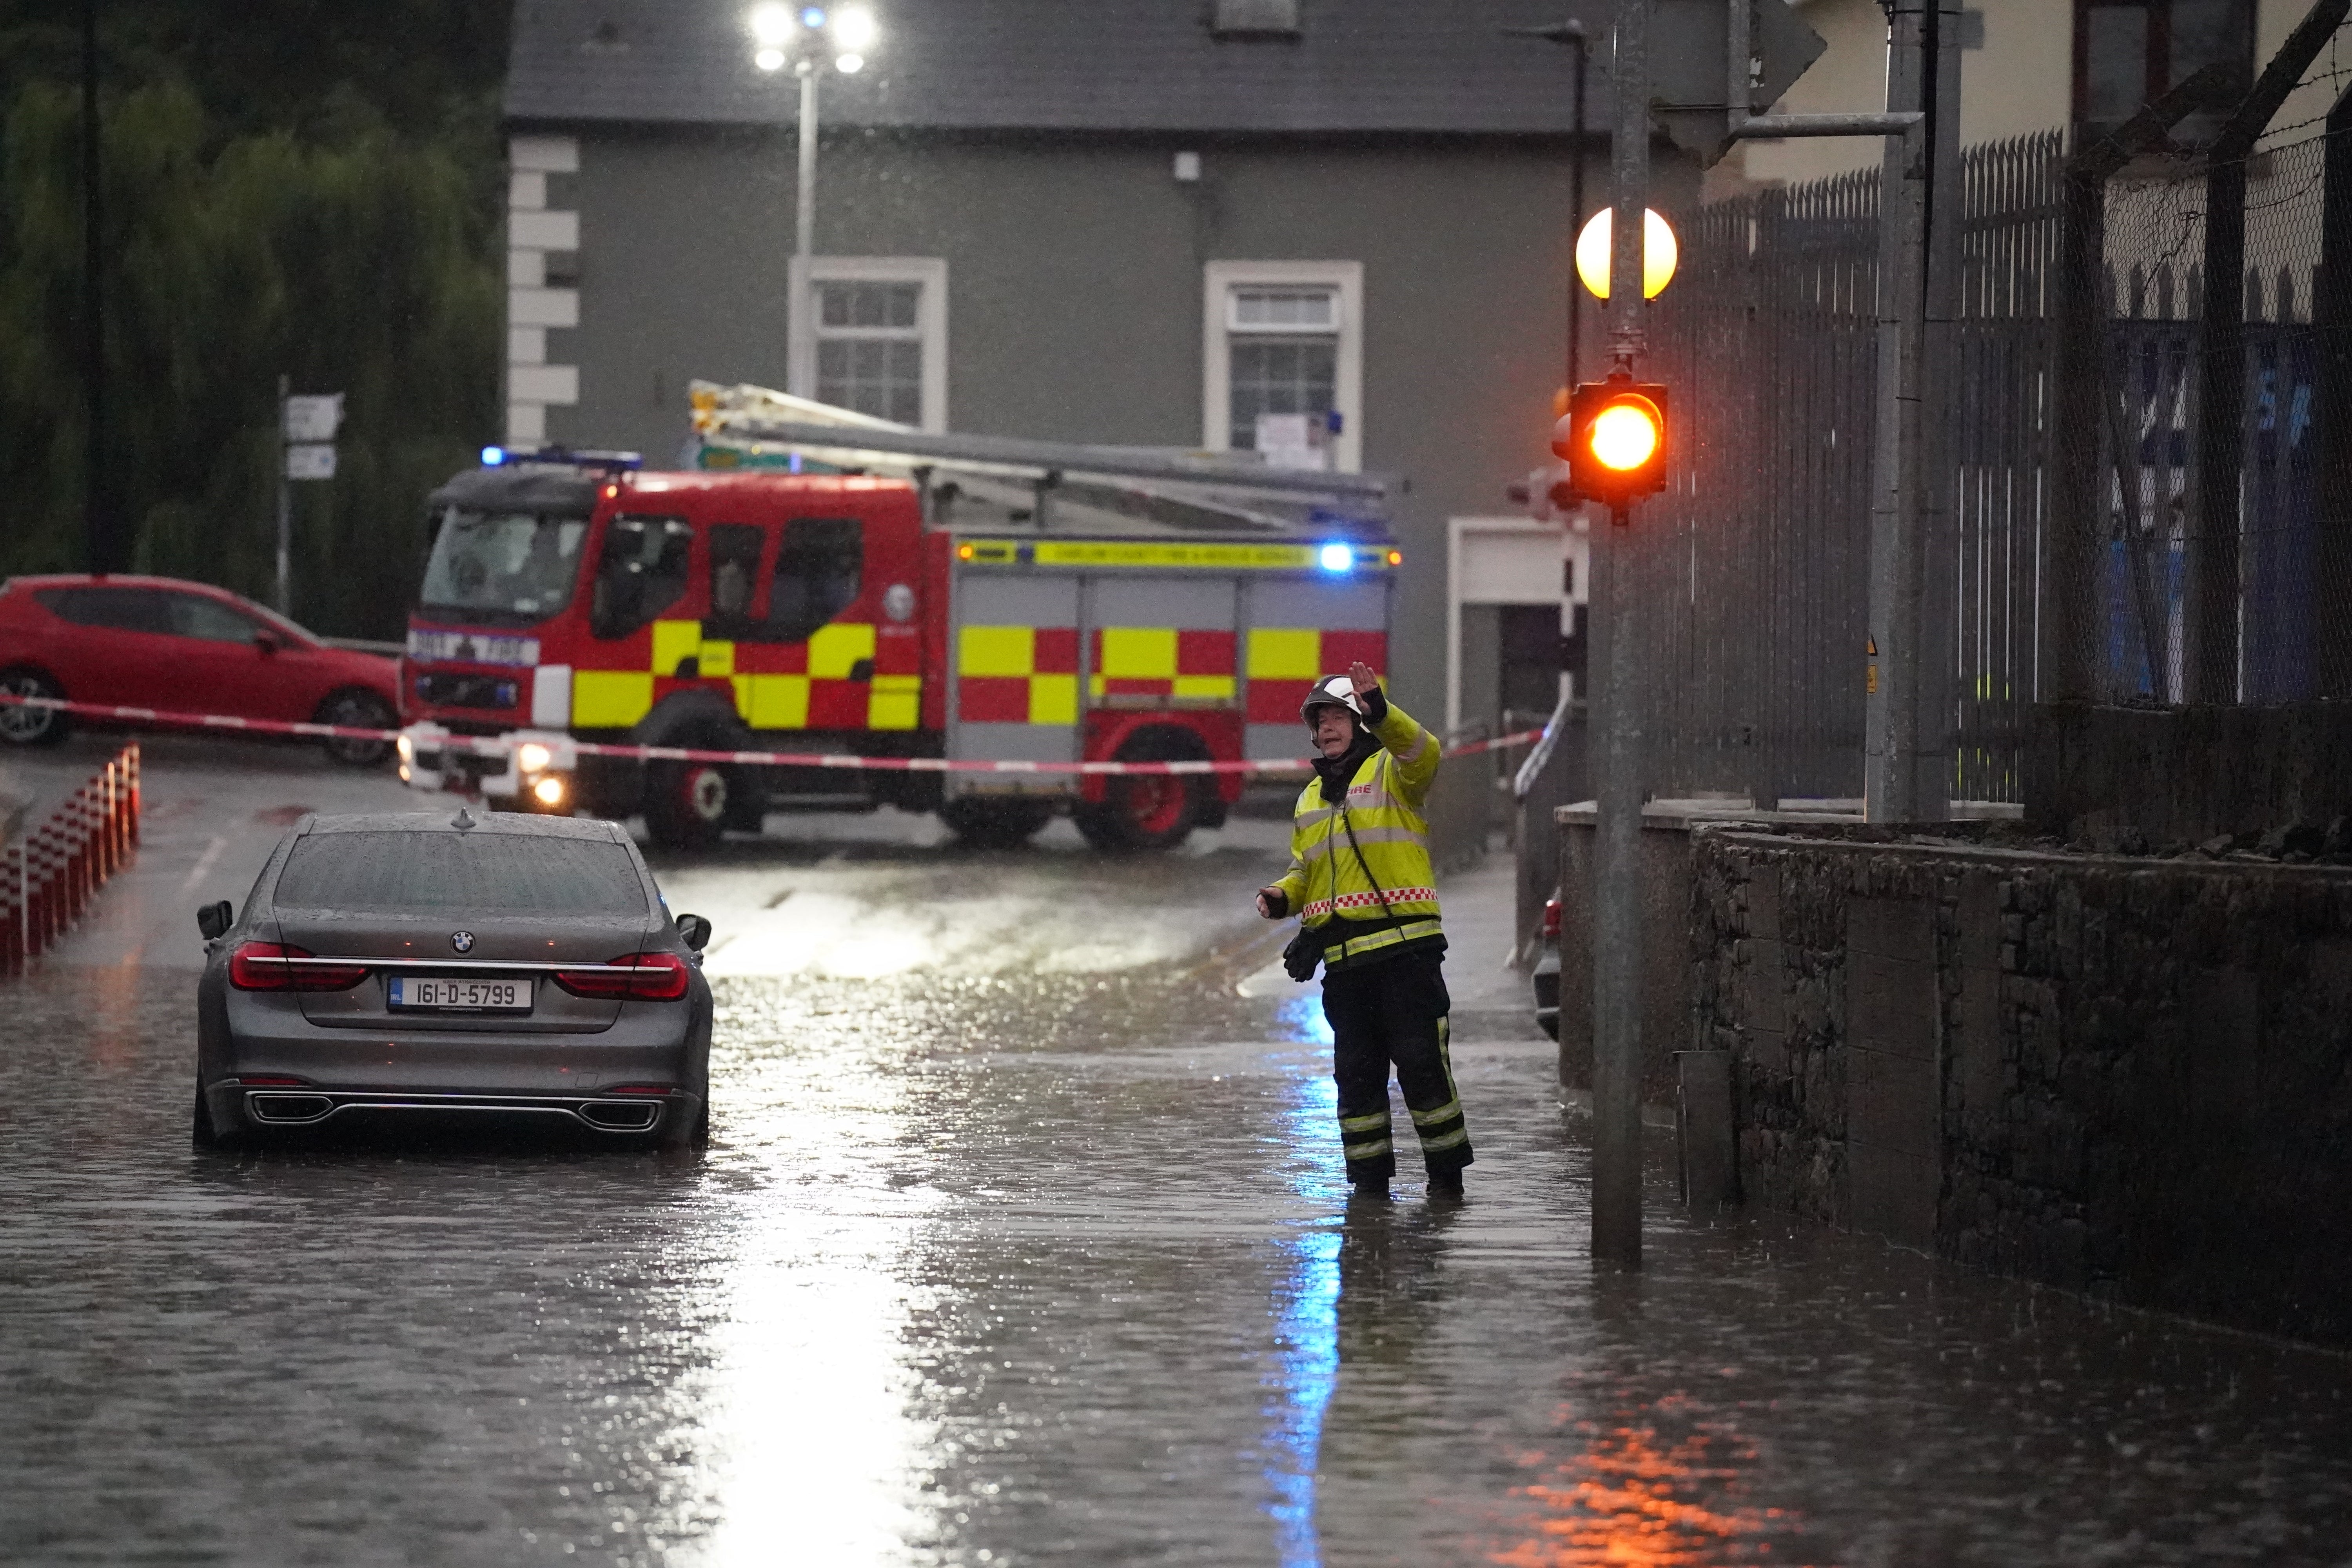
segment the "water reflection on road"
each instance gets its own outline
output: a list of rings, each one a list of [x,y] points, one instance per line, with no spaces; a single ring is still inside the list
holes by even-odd
[[[1327,1037],[1312,999],[1240,1000],[1212,970],[1155,962],[1074,973],[971,955],[904,975],[741,973],[720,982],[715,1142],[697,1158],[610,1153],[562,1143],[330,1143],[237,1157],[194,1156],[186,1145],[189,975],[128,965],[51,970],[8,990],[0,1144],[0,1561],[36,1563],[1187,1563],[1845,1564],[2339,1563],[2352,1503],[2352,1367],[2341,1357],[2192,1329],[1973,1276],[1865,1241],[1759,1218],[1705,1230],[1671,1215],[1659,1169],[1647,1270],[1596,1274],[1586,1254],[1582,1124],[1556,1104],[1545,1044],[1463,1038],[1455,1058],[1481,1152],[1465,1207],[1431,1206],[1408,1170],[1392,1205],[1349,1204],[1332,1155]],[[1092,911],[1106,948],[1150,949],[1129,927],[1158,918],[1056,864],[1019,895]],[[1233,867],[1166,871],[1181,924]]]

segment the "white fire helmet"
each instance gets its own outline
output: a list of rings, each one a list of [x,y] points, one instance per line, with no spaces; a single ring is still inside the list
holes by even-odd
[[[1302,702],[1301,720],[1311,729],[1316,722],[1314,710],[1320,706],[1337,706],[1346,708],[1360,724],[1364,719],[1363,704],[1355,692],[1352,678],[1346,674],[1335,674],[1319,678]]]

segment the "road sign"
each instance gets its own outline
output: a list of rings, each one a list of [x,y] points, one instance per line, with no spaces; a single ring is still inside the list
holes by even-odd
[[[337,475],[337,448],[330,442],[306,442],[289,445],[286,448],[286,477],[292,480],[332,480]]]
[[[289,396],[284,402],[284,433],[286,441],[297,443],[331,442],[336,437],[343,418],[344,394]]]
[[[1675,144],[1697,154],[1706,166],[1717,163],[1732,143],[1733,108],[1729,101],[1732,7],[1743,0],[1654,0],[1651,56],[1652,118]],[[1827,44],[1782,0],[1745,0],[1749,5],[1748,102],[1738,106],[1741,116],[1768,111],[1823,52]]]

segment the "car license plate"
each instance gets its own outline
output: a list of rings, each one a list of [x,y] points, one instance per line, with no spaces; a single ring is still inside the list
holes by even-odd
[[[532,982],[520,979],[465,979],[394,975],[388,979],[388,1003],[392,1009],[483,1012],[530,1012],[532,1005]]]

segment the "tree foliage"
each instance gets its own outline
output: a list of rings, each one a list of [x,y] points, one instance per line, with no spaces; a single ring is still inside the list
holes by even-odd
[[[297,0],[109,4],[101,106],[108,428],[100,433],[110,495],[141,570],[210,580],[266,600],[273,577],[278,375],[299,391],[347,394],[337,479],[295,486],[295,614],[321,631],[390,637],[401,626],[422,551],[422,496],[496,433],[502,285],[498,259],[500,164],[493,97],[499,50],[473,50],[491,12],[502,44],[504,7],[412,0],[335,12]],[[6,100],[0,132],[0,573],[83,566],[82,191],[78,71],[70,16],[0,14]],[[419,41],[453,40],[438,67]]]

